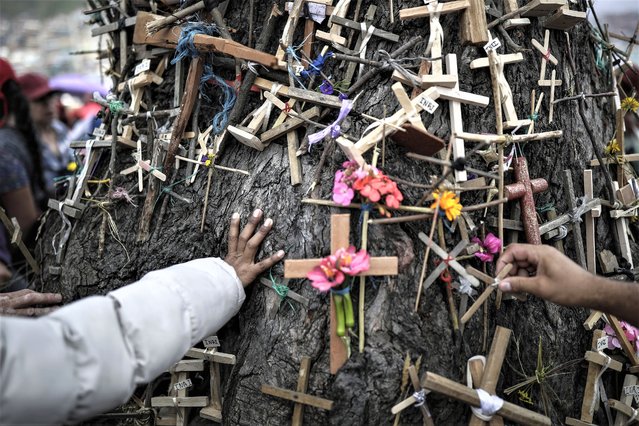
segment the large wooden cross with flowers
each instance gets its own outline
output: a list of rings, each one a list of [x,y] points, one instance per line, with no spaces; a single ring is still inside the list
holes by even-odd
[[[345,253],[337,259],[337,265],[331,264],[329,258],[319,259],[285,260],[284,278],[306,278],[309,273],[319,266],[321,271],[325,273],[327,286],[337,282],[336,276],[342,273],[342,279],[346,280],[340,267],[347,267],[357,271],[360,267],[354,263],[362,258],[353,252],[349,251],[350,214],[332,214],[331,219],[331,254],[335,255],[340,249],[346,249]],[[331,297],[330,310],[330,374],[335,374],[348,358],[348,350],[343,341],[343,336],[338,336],[338,315],[343,314],[336,309],[342,307],[337,304],[343,303],[341,290],[337,290],[337,297]],[[369,262],[369,268],[358,272],[355,276],[367,276],[398,275],[398,257],[370,257]],[[339,265],[340,261],[348,263]],[[363,334],[363,329],[358,331]]]

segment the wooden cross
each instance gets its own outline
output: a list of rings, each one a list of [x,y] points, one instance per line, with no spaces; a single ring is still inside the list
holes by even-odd
[[[508,276],[508,274],[512,268],[512,264],[508,264],[493,280],[493,278],[470,266],[465,269],[471,275],[478,278],[486,284],[486,287],[484,291],[475,301],[467,311],[461,318],[461,323],[463,324],[467,323],[481,306],[498,286],[501,281]]]
[[[538,82],[538,86],[560,86],[563,82],[560,80],[554,80],[554,83],[546,78],[547,72],[546,73],[547,63],[550,62],[555,68],[558,64],[558,60],[551,52],[549,43],[550,31],[546,30],[545,32],[543,45],[539,43],[535,38],[531,40],[533,47],[542,55],[540,71],[540,76]]]
[[[619,148],[619,154],[611,154],[609,157],[604,159],[604,164],[616,164],[617,168],[617,180],[620,186],[624,186],[626,182],[626,172],[625,168],[631,166],[626,164],[626,163],[639,161],[639,154],[626,154],[625,149],[624,126],[624,114],[623,110],[619,109],[616,112],[616,125],[615,138]],[[590,162],[590,166],[599,166],[599,160],[595,159]]]
[[[527,18],[522,18],[516,13],[513,17],[503,22],[503,28],[507,30],[511,28],[529,25],[531,21]],[[504,0],[504,9],[505,13],[510,13],[515,11],[518,9],[518,5],[517,0]]]
[[[482,58],[474,60],[470,63],[470,69],[490,68],[492,84],[494,89],[497,87],[499,88],[500,97],[499,101],[503,108],[503,113],[505,117],[505,121],[502,125],[506,128],[516,128],[522,126],[526,126],[530,124],[531,120],[527,119],[523,120],[519,120],[517,116],[517,112],[514,105],[513,96],[510,86],[504,74],[504,65],[521,62],[524,60],[521,53],[502,55],[494,53],[496,63],[495,70],[490,66],[490,62],[488,58]],[[496,98],[493,102],[499,102]]]
[[[0,222],[2,222],[7,233],[11,238],[11,244],[16,245],[36,275],[40,273],[39,265],[33,257],[22,239],[22,232],[19,223],[15,217],[9,218],[4,209],[0,205]]]
[[[336,313],[333,298],[331,296],[330,311],[330,368],[331,374],[335,374],[348,358],[347,349],[343,342],[341,337],[337,335],[336,328]],[[339,249],[349,247],[350,222],[350,214],[333,214],[331,217],[331,253],[335,253]],[[360,275],[365,276],[398,275],[398,257],[370,257],[370,268]],[[319,265],[322,259],[307,259],[303,260],[285,260],[284,278],[306,278],[306,274]],[[365,332],[360,329],[360,333]]]
[[[268,303],[267,310],[267,315],[269,319],[274,319],[282,303],[286,298],[292,299],[306,308],[310,305],[310,300],[303,296],[287,288],[285,295],[281,294],[281,290],[278,290],[275,283],[266,278],[261,278],[260,283],[273,290],[277,297],[272,297],[273,303]],[[284,279],[280,285],[283,286],[288,286],[290,279]]]
[[[360,30],[353,52],[360,52],[360,57],[365,56],[365,47],[364,43],[368,43],[366,32]],[[375,15],[378,7],[370,4],[364,17],[362,28],[371,28],[374,21]],[[343,80],[350,85],[354,77],[357,66],[357,62],[351,61],[348,65]],[[363,64],[360,64],[359,69],[359,74],[361,75],[363,68]]]
[[[377,28],[372,25],[367,25],[366,22],[361,23],[333,15],[331,18],[333,25],[337,24],[354,30],[361,31],[360,47],[358,51],[352,51],[340,46],[344,43],[334,43],[334,47],[339,50],[348,53],[361,56],[359,57],[364,59],[367,44],[373,36],[395,43],[399,41],[399,36],[390,32]],[[329,40],[324,39],[324,33],[318,31],[316,34],[317,38],[325,41],[334,42],[332,34]]]
[[[588,364],[587,380],[586,382],[582,404],[580,419],[576,419],[567,417],[564,424],[571,426],[586,426],[592,424],[594,411],[598,405],[597,393],[594,387],[599,386],[600,373],[603,367],[619,372],[622,370],[622,364],[618,361],[612,359],[598,350],[598,343],[599,339],[608,339],[602,330],[594,330],[591,350],[586,352],[584,357]]]
[[[158,413],[155,424],[160,425],[183,426],[188,425],[188,409],[192,407],[206,407],[209,403],[209,398],[205,396],[188,397],[188,391],[193,385],[191,379],[188,378],[189,372],[200,372],[204,370],[204,362],[201,360],[181,360],[170,368],[171,380],[169,390],[169,396],[152,397],[150,406],[159,408],[164,407],[171,407],[176,409],[176,416],[161,417]]]
[[[337,24],[334,22],[335,18],[344,18],[347,14],[351,0],[338,0],[329,18],[328,24],[330,28],[330,32],[326,34],[318,33],[316,31],[316,37],[325,41],[329,41],[335,45],[347,45],[347,40],[341,36],[341,32],[342,26]]]
[[[315,31],[315,23],[317,22],[321,24],[326,16],[330,16],[333,12],[334,8],[331,6],[332,0],[305,0],[305,4],[301,16],[305,17],[304,34],[304,43],[302,50],[308,58],[312,56],[312,47],[314,43]],[[289,12],[293,10],[294,2],[286,2],[285,10]]]
[[[271,68],[279,68],[280,65],[275,56],[245,46],[239,43],[219,37],[197,34],[192,41],[199,52],[207,52],[214,51],[241,59],[252,61]],[[174,49],[177,45],[180,35],[179,27],[169,27],[161,29],[149,35],[146,25],[160,17],[147,12],[139,11],[137,16],[133,42],[136,44],[147,44],[161,47]]]
[[[638,380],[636,375],[626,374],[624,380],[619,399],[610,399],[608,400],[610,407],[617,412],[613,426],[622,426],[631,424],[639,418],[639,409],[633,408],[633,398],[636,402],[636,405],[639,405],[639,392],[635,393],[635,389]]]
[[[289,15],[286,23],[284,27],[277,51],[275,56],[281,68],[285,68],[287,64],[284,60],[287,48],[293,45],[293,37],[299,20],[302,15],[303,10],[306,0],[294,0],[289,10]]]
[[[437,87],[430,87],[410,101],[419,114],[423,109],[432,113],[437,107],[435,100],[440,98],[478,106],[488,106],[489,98],[467,92],[458,91],[458,90]],[[378,126],[358,141],[355,145],[356,149],[362,154],[375,146],[381,140],[384,135],[389,136],[395,132],[394,128],[382,128],[385,126]],[[409,113],[402,108],[384,121],[395,126],[401,126],[409,120]]]
[[[416,367],[412,364],[408,368],[409,377],[414,390],[414,394],[392,407],[391,414],[396,415],[405,409],[413,405],[420,408],[423,418],[423,426],[434,426],[433,419],[425,399],[426,397],[426,390],[421,385]]]
[[[267,128],[273,105],[273,103],[268,97],[262,105],[250,113],[239,125],[235,126],[229,125],[227,129],[229,133],[233,136],[240,142],[252,148],[263,151],[266,147],[256,135],[258,131],[264,132]],[[270,94],[276,95],[278,90],[283,85],[277,84],[273,84]],[[250,119],[250,121],[245,127],[244,124]]]
[[[610,214],[613,219],[615,219],[615,228],[617,233],[621,254],[629,264],[631,269],[634,268],[633,255],[628,235],[629,230],[628,227],[628,219],[618,210],[611,210]],[[619,190],[619,185],[615,180],[613,183],[613,187],[615,191]]]
[[[482,389],[492,395],[495,394],[497,384],[511,335],[511,330],[497,325],[495,332],[487,358],[481,375],[481,379],[476,388]],[[469,421],[469,426],[475,426],[483,425],[487,424],[473,413]],[[491,419],[491,424],[502,424],[503,420],[499,417]]]
[[[600,217],[601,213],[601,205],[587,212],[585,217],[586,251],[586,266],[588,271],[593,274],[596,274],[596,255],[595,246],[596,242],[595,237],[595,218]],[[594,195],[593,187],[592,170],[588,169],[583,171],[584,193],[587,199],[593,199]],[[584,323],[584,327],[588,330],[591,330],[603,313],[594,311]]]
[[[629,183],[616,191],[616,195],[619,201],[625,206],[630,206],[634,204],[639,198],[639,182],[637,178],[633,178],[628,181]]]
[[[522,156],[514,159],[514,170],[517,183],[504,186],[504,195],[510,201],[518,199],[520,203],[522,219],[527,242],[531,244],[541,245],[541,239],[534,201],[533,195],[545,191],[548,187],[548,183],[545,179],[541,178],[530,180],[526,158]]]
[[[209,386],[210,396],[209,403],[200,410],[200,417],[220,423],[222,423],[222,406],[223,400],[221,394],[221,385],[220,364],[233,365],[237,362],[235,355],[218,352],[218,347],[220,347],[219,339],[215,336],[211,336],[204,339],[203,343],[206,349],[192,348],[187,352],[186,356],[208,362],[210,381]]]
[[[586,20],[586,12],[571,10],[568,4],[563,4],[553,15],[548,17],[543,23],[544,28],[567,31]]]
[[[166,175],[160,171],[150,165],[151,161],[149,160],[143,160],[142,153],[141,142],[139,139],[137,142],[137,149],[133,156],[135,160],[135,165],[132,166],[125,169],[120,172],[120,175],[127,175],[131,173],[137,172],[138,176],[138,188],[139,192],[143,192],[143,170],[149,173],[158,179],[164,182],[166,181]]]
[[[445,269],[450,266],[461,276],[469,281],[473,287],[479,286],[479,282],[475,277],[468,273],[466,269],[456,260],[456,257],[465,249],[468,244],[467,240],[461,240],[449,254],[433,241],[424,233],[420,232],[417,237],[424,243],[443,260],[431,273],[423,283],[424,290],[428,289],[430,285],[434,282]]]
[[[430,21],[430,36],[424,56],[435,58],[441,58],[430,62],[430,74],[420,75],[421,79],[421,88],[425,89],[432,86],[439,86],[451,88],[458,87],[458,78],[456,74],[443,75],[442,47],[444,34],[439,20],[441,14],[446,14],[466,10],[470,4],[468,0],[457,0],[444,3],[440,3],[436,1],[423,6],[407,9],[400,11],[400,19],[403,20],[415,19],[423,17],[429,17]],[[401,75],[397,70],[393,74],[393,78],[401,81]],[[448,69],[449,73],[452,71]]]
[[[398,82],[392,85],[392,89],[402,108],[407,113],[408,122],[403,125],[405,132],[397,132],[393,134],[393,140],[400,145],[405,147],[411,151],[422,155],[429,156],[433,155],[444,148],[444,141],[436,136],[427,131],[416,108],[412,103],[401,83]]]
[[[511,331],[505,328],[497,327],[483,373],[478,387],[492,395],[494,394],[510,336]],[[430,372],[426,372],[422,379],[422,386],[427,389],[475,407],[480,407],[480,398],[477,391],[469,387],[460,384],[446,378]],[[504,401],[502,406],[495,414],[516,423],[531,425],[551,425],[551,420],[547,417],[511,403]],[[479,418],[472,417],[469,424],[484,424]],[[499,420],[493,416],[493,420]]]
[[[509,19],[520,15],[524,17],[539,17],[548,15],[554,12],[559,8],[566,4],[566,0],[533,0],[521,7],[516,8],[516,0],[515,0],[509,12],[498,18],[490,22],[486,27],[489,29]]]
[[[295,402],[292,421],[292,426],[302,426],[303,414],[304,406],[306,405],[326,410],[331,410],[333,405],[333,401],[307,394],[308,383],[311,365],[311,359],[307,356],[303,356],[301,362],[296,391],[289,390],[264,384],[261,385],[261,391],[265,394]]]

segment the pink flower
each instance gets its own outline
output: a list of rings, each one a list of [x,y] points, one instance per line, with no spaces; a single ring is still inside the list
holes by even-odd
[[[347,184],[335,181],[333,189],[333,198],[332,196],[334,202],[341,205],[346,206],[350,204],[354,196],[354,192],[352,188],[350,188]]]
[[[639,353],[639,329],[631,325],[624,321],[621,321],[620,324],[622,329],[628,340],[635,349],[636,352]],[[610,325],[606,325],[603,330],[609,336],[608,341],[608,349],[620,349],[621,345],[617,337],[615,332]]]
[[[347,275],[354,276],[369,269],[370,267],[370,257],[364,249],[357,252],[355,246],[351,246],[347,249],[339,249],[331,258],[335,259],[335,264],[338,269]]]
[[[341,285],[345,278],[344,273],[337,269],[334,262],[332,261],[331,256],[323,259],[319,265],[307,273],[307,277],[311,282],[312,286],[322,292],[326,292],[332,288]]]
[[[486,237],[483,242],[479,238],[475,237],[471,240],[473,243],[477,243],[480,247],[480,251],[473,254],[483,262],[492,262],[495,254],[499,253],[502,245],[502,241],[492,233],[489,233]]]

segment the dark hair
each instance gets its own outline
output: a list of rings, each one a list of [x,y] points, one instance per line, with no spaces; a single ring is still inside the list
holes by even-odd
[[[29,152],[33,166],[33,177],[32,188],[39,188],[46,192],[43,176],[42,166],[40,152],[40,148],[30,113],[30,107],[29,102],[22,92],[17,82],[13,80],[9,80],[1,87],[5,97],[5,101],[8,105],[8,110],[9,114],[13,114],[15,122],[15,129],[20,132],[25,142]]]

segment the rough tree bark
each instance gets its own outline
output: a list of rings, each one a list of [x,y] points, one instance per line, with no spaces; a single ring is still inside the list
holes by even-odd
[[[467,325],[463,336],[453,334],[444,287],[436,283],[424,293],[418,313],[413,308],[425,246],[416,238],[431,222],[425,222],[369,227],[369,251],[375,255],[398,255],[401,273],[398,277],[367,280],[366,303],[366,347],[363,354],[356,351],[335,377],[328,374],[328,297],[317,293],[305,280],[291,281],[291,288],[312,300],[308,310],[296,304],[294,310],[283,304],[277,315],[278,295],[258,284],[247,289],[247,299],[239,315],[219,333],[223,351],[237,355],[237,366],[224,368],[224,423],[248,425],[289,423],[293,404],[260,393],[262,382],[294,390],[301,356],[313,358],[308,392],[336,401],[332,412],[306,408],[305,424],[392,424],[390,409],[399,400],[403,361],[408,352],[413,359],[423,356],[420,375],[427,369],[461,383],[469,356],[485,353],[482,311]],[[46,267],[54,262],[50,241],[62,224],[57,214],[49,214],[39,241],[39,255],[45,265],[42,286],[48,291],[61,291],[67,301],[104,293],[132,282],[150,271],[203,256],[223,256],[226,250],[227,226],[232,213],[238,211],[245,217],[255,208],[262,208],[276,223],[262,250],[262,256],[283,248],[291,260],[328,255],[330,214],[339,210],[302,204],[324,148],[318,146],[302,158],[304,181],[299,187],[290,186],[285,137],[260,152],[228,139],[217,164],[248,170],[251,177],[216,171],[213,176],[204,233],[199,231],[207,172],[201,171],[193,186],[176,185],[172,190],[195,201],[191,205],[171,198],[161,222],[157,221],[162,199],[156,206],[150,241],[138,244],[136,238],[143,197],[135,198],[136,206],[122,202],[107,206],[127,251],[108,233],[103,257],[98,256],[98,238],[103,212],[90,207],[73,226],[60,276],[48,276]],[[523,366],[529,376],[535,373],[538,340],[541,335],[546,365],[583,357],[592,337],[581,327],[588,311],[561,307],[531,297],[527,302],[506,301],[498,312],[493,302],[488,304],[488,345],[497,324],[514,330],[500,380],[497,393],[523,379],[513,369]],[[574,101],[556,105],[554,122],[548,125],[548,102],[544,102],[536,128],[540,131],[563,129],[563,139],[522,144],[533,177],[546,177],[550,190],[536,196],[537,207],[553,202],[560,213],[568,211],[559,172],[572,169],[577,194],[582,192],[581,174],[587,162],[594,157],[592,145]],[[588,27],[584,23],[567,33],[551,31],[552,52],[559,60],[556,77],[565,81],[557,96],[609,91],[605,76],[595,67]],[[445,33],[444,53],[457,53],[461,89],[493,98],[488,69],[470,71],[469,61],[486,55],[481,47],[462,46],[459,36],[459,17],[454,14],[441,17]],[[565,370],[566,374],[549,382],[557,395],[549,413],[555,423],[562,423],[566,416],[579,417],[585,379],[585,362]],[[526,49],[524,62],[505,67],[520,118],[529,115],[531,89],[536,89],[541,55]],[[387,141],[384,169],[389,175],[423,184],[441,169],[407,158],[402,149]],[[380,73],[367,84],[357,103],[357,110],[380,117],[399,108],[389,86],[390,73]],[[401,35],[399,45],[418,34],[425,38],[405,56],[420,56],[425,49],[429,33],[426,19],[390,24],[388,2],[362,1],[362,10],[374,2],[378,7],[376,26]],[[596,136],[595,144],[601,151],[614,132],[614,112],[608,99],[587,99],[585,115]],[[437,424],[465,424],[471,411],[464,405],[432,393],[427,399]],[[462,106],[465,129],[469,132],[495,133],[493,100],[487,108]],[[232,2],[226,16],[236,41],[247,44],[249,2]],[[429,130],[447,141],[450,133],[447,102],[442,102],[434,115],[422,115]],[[334,172],[345,158],[335,149],[321,172],[320,196],[329,199]],[[543,28],[536,18],[530,26],[508,32],[515,43],[529,48],[531,38],[543,40]],[[604,215],[597,222],[597,249],[617,250],[613,243],[611,223]],[[153,89],[154,104],[160,109],[171,106],[172,66],[163,85]],[[219,108],[214,87],[210,101],[203,99],[199,119],[201,129]],[[255,4],[256,37],[272,2],[262,1]],[[405,204],[415,204],[422,194],[420,189],[399,185],[405,195]],[[402,414],[401,424],[422,424],[419,410],[409,409]],[[343,128],[357,136],[367,124],[357,118],[349,118]],[[595,168],[595,196],[606,197],[601,169]],[[461,201],[466,205],[482,202],[483,193],[464,193]],[[352,212],[352,241],[359,242],[358,212]],[[372,39],[368,55],[378,49],[393,50],[392,45]],[[395,1],[395,10],[421,4],[417,1]],[[542,412],[538,390],[532,391],[533,409]],[[331,64],[325,72],[339,80],[342,70]],[[251,95],[244,115],[258,105],[258,95]],[[118,181],[125,188],[135,188],[135,176]],[[468,158],[473,166],[486,168],[481,157]],[[117,162],[123,164],[130,154],[121,148]],[[570,256],[575,258],[570,237],[564,243]],[[272,272],[277,277],[284,275],[281,263]],[[449,249],[460,237],[448,234]],[[505,399],[524,405],[514,394]],[[98,176],[109,161],[105,153]],[[577,70],[569,67],[571,51]],[[276,36],[268,49],[275,52]],[[482,220],[480,213],[472,215],[478,223]],[[232,80],[232,73],[224,71],[223,75]],[[506,205],[506,217],[514,204]],[[183,168],[175,180],[184,178]]]

